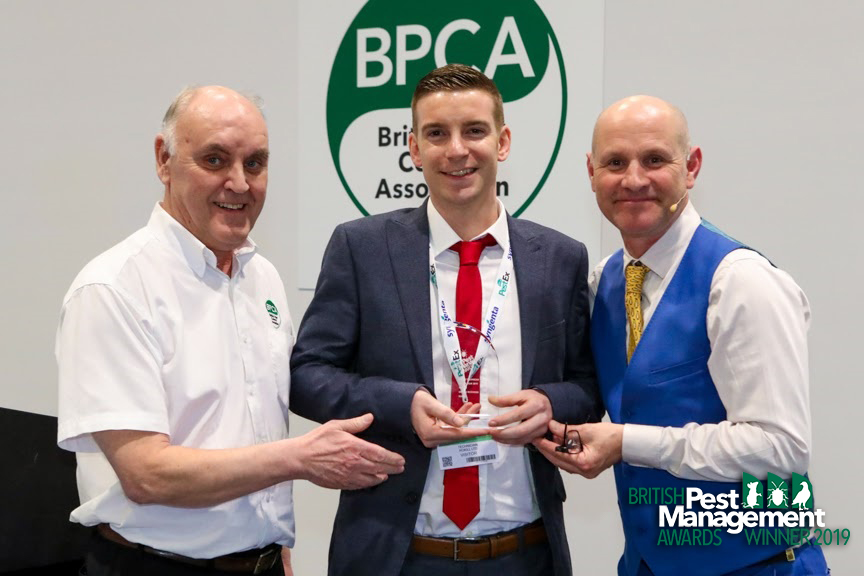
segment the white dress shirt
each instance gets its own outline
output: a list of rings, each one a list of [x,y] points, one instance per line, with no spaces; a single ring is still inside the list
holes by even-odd
[[[721,261],[712,279],[706,318],[708,335],[711,346],[708,369],[727,413],[727,420],[716,424],[688,424],[681,428],[625,424],[622,451],[623,460],[634,465],[663,469],[680,478],[739,482],[743,471],[763,478],[768,471],[787,477],[793,472],[802,473],[808,469],[811,437],[807,336],[810,318],[809,303],[804,293],[788,274],[773,266],[753,250],[733,250]],[[650,269],[644,281],[642,295],[643,317],[646,326],[676,271],[693,235],[700,224],[700,216],[689,202],[681,215],[664,235],[638,260]],[[589,286],[592,310],[597,287],[608,256],[589,275]],[[635,260],[624,250],[623,266]],[[670,345],[674,345],[674,335],[670,335]]]
[[[527,451],[524,447],[499,444],[499,461],[479,467],[480,512],[462,531],[443,513],[443,472],[440,468],[437,453],[433,451],[414,532],[426,536],[450,537],[486,535],[513,529],[540,518]],[[431,242],[435,252],[436,275],[439,291],[438,296],[430,285],[430,309],[432,336],[432,352],[435,393],[439,400],[449,405],[451,394],[451,372],[442,342],[436,296],[444,298],[451,316],[455,316],[455,295],[460,256],[449,248],[461,240],[429,201],[427,205]],[[481,376],[481,400],[485,400],[484,381],[497,380],[499,396],[514,393],[522,389],[521,331],[518,296],[518,278],[514,272],[502,309],[496,320],[496,329],[492,340],[498,363],[487,360]],[[483,299],[482,312],[484,319],[505,247],[510,241],[505,209],[499,200],[498,218],[492,226],[472,240],[491,234],[499,243],[484,250],[478,263],[481,278]]]
[[[281,278],[271,264],[258,254],[251,240],[235,252],[231,278],[216,268],[216,256],[157,204],[147,226],[90,262],[76,278],[64,299],[56,345],[59,374],[58,442],[61,447],[78,453],[78,480],[81,505],[72,512],[71,520],[88,526],[106,522],[130,541],[191,557],[208,558],[272,544],[294,544],[292,485],[289,481],[212,507],[192,508],[136,504],[126,497],[115,473],[91,436],[96,431],[127,429],[167,434],[172,445],[206,449],[223,449],[270,442],[288,437],[289,359],[295,335]]]

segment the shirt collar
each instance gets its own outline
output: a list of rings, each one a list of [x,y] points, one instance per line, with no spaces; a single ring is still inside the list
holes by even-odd
[[[216,269],[217,260],[215,254],[188,230],[163,209],[160,202],[157,202],[152,212],[147,226],[155,236],[186,262],[189,267],[199,278],[204,276],[207,267]],[[243,267],[257,251],[257,246],[251,239],[247,238],[242,246],[235,250],[234,255],[236,269],[233,273],[238,275],[242,273]]]
[[[682,213],[673,223],[663,236],[654,243],[638,260],[659,276],[664,279],[671,268],[680,258],[681,252],[685,250],[701,221],[700,217],[692,203],[688,202]],[[632,257],[627,251],[625,246],[623,255],[625,267],[637,259]]]
[[[430,231],[430,241],[434,249],[436,258],[462,239],[452,229],[430,200],[427,204],[427,214]],[[492,236],[503,249],[509,240],[509,230],[507,220],[507,214],[502,202],[496,198],[498,206],[498,217],[494,223],[484,231],[470,240],[476,240],[488,234]]]

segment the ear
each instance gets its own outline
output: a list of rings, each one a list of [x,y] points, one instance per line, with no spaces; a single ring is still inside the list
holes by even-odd
[[[505,161],[509,156],[511,145],[511,131],[508,125],[504,125],[502,128],[498,138],[498,161],[501,162]]]
[[[419,169],[422,169],[422,160],[419,152],[419,148],[417,140],[415,134],[412,130],[409,134],[408,144],[409,146],[409,150],[414,166]]]
[[[591,183],[592,191],[594,188],[594,170],[592,160],[592,155],[590,151],[586,155],[586,162],[589,179]]]
[[[701,149],[697,146],[693,146],[690,150],[686,168],[687,168],[687,188],[691,189],[695,184],[696,179],[701,169],[702,161],[702,154]]]
[[[168,164],[170,157],[166,144],[164,136],[160,133],[156,137],[154,145],[156,160],[157,174],[161,182],[167,186],[170,182],[170,178]]]

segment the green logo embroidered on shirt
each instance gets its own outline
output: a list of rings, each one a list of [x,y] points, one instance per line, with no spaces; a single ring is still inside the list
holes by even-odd
[[[281,319],[277,308],[271,300],[267,300],[265,304],[266,309],[270,317],[274,327],[278,328],[281,323]]]

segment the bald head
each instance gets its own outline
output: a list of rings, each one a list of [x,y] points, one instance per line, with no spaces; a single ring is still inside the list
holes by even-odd
[[[615,103],[601,113],[595,125],[591,152],[587,156],[587,172],[601,212],[620,232],[626,248],[631,256],[638,258],[666,233],[688,204],[688,192],[693,186],[701,168],[702,154],[699,148],[690,146],[687,122],[680,110],[663,100],[649,96],[640,95],[626,98]]]
[[[636,95],[619,100],[604,110],[598,118],[595,124],[592,140],[592,155],[596,154],[599,141],[607,132],[625,129],[638,131],[640,126],[661,122],[669,128],[682,152],[686,156],[690,148],[690,139],[687,121],[680,109],[661,99],[646,95]]]
[[[178,120],[192,107],[208,106],[219,103],[228,104],[235,103],[241,106],[247,106],[254,107],[263,119],[263,113],[260,100],[257,96],[244,94],[223,86],[190,86],[183,89],[174,99],[167,110],[163,118],[161,131],[165,141],[165,150],[172,155],[176,149],[176,131]]]

